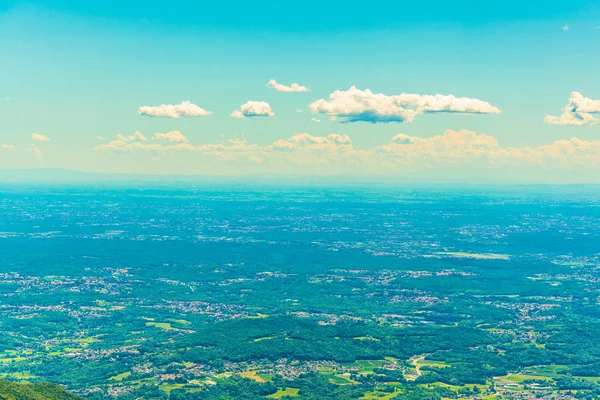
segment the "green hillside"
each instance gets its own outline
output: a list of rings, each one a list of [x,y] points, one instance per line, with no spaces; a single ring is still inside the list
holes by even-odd
[[[82,399],[82,397],[69,393],[57,384],[49,383],[18,383],[0,379],[0,399],[5,400],[77,400]]]

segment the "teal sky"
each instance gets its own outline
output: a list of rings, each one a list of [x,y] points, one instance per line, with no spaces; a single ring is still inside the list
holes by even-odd
[[[515,2],[429,2],[425,5],[403,5],[398,2],[370,2],[368,9],[359,2],[302,3],[293,7],[271,2],[221,2],[217,4],[138,2],[126,5],[112,0],[84,5],[69,1],[2,2],[0,15],[0,168],[57,168],[116,173],[191,174],[400,175],[510,180],[526,176],[529,180],[600,181],[600,82],[597,78],[600,62],[600,5],[596,2],[531,1],[527,7]],[[401,106],[393,97],[404,93],[423,95],[451,95],[481,101],[494,108],[464,110],[454,102],[445,110],[423,108],[421,103]],[[176,105],[188,101],[213,114],[205,116],[151,117],[137,113],[140,106]],[[351,113],[328,97],[338,89],[346,99],[350,87],[385,95],[382,103],[359,100]],[[275,115],[234,118],[229,115],[247,101],[266,101]],[[266,86],[271,78],[286,86],[296,83],[309,89],[305,92],[281,92]],[[152,139],[153,134],[179,131],[188,142]],[[111,147],[106,144],[140,131],[148,140],[133,139]],[[580,93],[563,119],[545,119],[547,115],[560,117],[573,92]],[[413,119],[405,119],[405,109],[415,113]],[[415,139],[394,139],[399,133]],[[304,139],[289,139],[305,132]],[[334,133],[350,140],[327,136]]]

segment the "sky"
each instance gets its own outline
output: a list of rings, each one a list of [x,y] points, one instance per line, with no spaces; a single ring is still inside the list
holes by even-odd
[[[276,1],[180,2],[169,4],[157,1],[129,2],[106,0],[100,2],[3,0],[0,6],[0,169],[61,168],[92,172],[139,174],[245,175],[395,177],[402,179],[600,183],[600,3],[596,1],[452,1],[407,2],[389,1],[309,1],[298,3]]]

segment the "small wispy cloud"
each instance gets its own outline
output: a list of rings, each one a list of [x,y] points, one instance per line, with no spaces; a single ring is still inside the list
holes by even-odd
[[[234,118],[257,117],[270,117],[275,115],[270,106],[269,103],[262,101],[249,101],[242,105],[241,105],[239,110],[235,110],[229,115]]]
[[[303,86],[296,83],[292,83],[292,84],[288,86],[277,82],[273,79],[271,79],[267,84],[268,87],[280,92],[307,92],[310,90],[305,86]]]
[[[319,119],[315,118],[311,118],[311,122],[312,121],[316,123],[320,123],[321,121]]]
[[[33,144],[31,146],[32,151],[34,155],[40,163],[43,159],[43,154],[40,148]]]
[[[47,136],[37,133],[33,133],[31,138],[36,141],[50,141],[50,137],[49,139]]]
[[[206,110],[188,101],[184,101],[180,104],[174,105],[169,105],[163,104],[159,106],[145,106],[139,107],[138,112],[141,115],[152,117],[167,117],[177,119],[183,117],[197,117],[208,116],[212,114],[212,112]]]
[[[566,32],[567,30],[568,32],[570,28],[569,25],[565,25],[567,24],[563,25],[561,29]]]
[[[13,150],[15,149],[15,145],[9,144],[3,144],[3,148],[7,150]]]

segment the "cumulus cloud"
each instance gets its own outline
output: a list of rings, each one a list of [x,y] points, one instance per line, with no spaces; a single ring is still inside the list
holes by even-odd
[[[174,105],[167,105],[163,104],[159,106],[145,106],[139,107],[138,112],[141,115],[153,117],[168,117],[177,119],[183,117],[197,117],[208,116],[212,114],[212,112],[206,110],[188,101],[184,101],[180,104]]]
[[[117,135],[116,139],[93,148],[98,151],[118,151],[122,152],[133,151],[158,152],[160,153],[178,151],[187,151],[207,154],[229,159],[241,156],[246,158],[255,157],[262,159],[268,154],[284,152],[299,152],[303,151],[334,154],[340,152],[347,152],[352,150],[352,142],[349,136],[332,133],[327,136],[314,136],[307,133],[296,134],[286,139],[282,139],[267,145],[250,144],[245,139],[241,138],[227,140],[222,143],[194,145],[181,141],[171,144],[165,144],[148,141],[141,133],[137,132],[133,135],[127,136]],[[164,139],[166,134],[155,134],[151,139]]]
[[[279,92],[307,92],[310,90],[306,87],[298,84],[297,83],[293,83],[289,86],[281,84],[277,82],[273,79],[271,79],[267,84],[268,87],[274,89]]]
[[[3,144],[3,148],[7,150],[13,150],[15,149],[15,145],[9,144]]]
[[[170,142],[180,142],[187,143],[189,140],[179,131],[171,131],[167,133],[158,133],[154,134],[153,139],[159,140],[162,139],[168,140]]]
[[[37,133],[33,133],[32,135],[32,139],[36,141],[50,141],[50,138],[49,138],[44,135]]]
[[[555,141],[549,144],[535,147],[502,147],[494,137],[466,130],[455,131],[447,130],[442,135],[438,135],[427,138],[417,137],[401,134],[395,136],[388,144],[378,146],[373,150],[389,162],[392,161],[398,164],[410,165],[418,169],[441,167],[443,168],[474,165],[485,167],[516,167],[526,170],[531,167],[562,168],[572,169],[577,167],[596,168],[600,165],[600,141],[587,141],[576,138]]]
[[[378,146],[373,150],[384,156],[392,156],[403,162],[425,165],[443,164],[452,165],[470,160],[485,159],[489,161],[496,160],[506,155],[505,150],[501,148],[498,142],[494,137],[466,130],[455,131],[447,130],[443,134],[427,138],[418,137],[401,134],[394,136],[388,144]]]
[[[355,122],[362,121],[374,123],[383,122],[411,122],[417,114],[438,113],[496,114],[500,113],[499,109],[487,102],[478,99],[462,97],[456,97],[452,95],[435,95],[403,94],[391,96],[373,93],[368,89],[363,91],[353,86],[348,90],[344,91],[339,90],[330,94],[329,99],[320,99],[309,105],[309,109],[314,113],[326,114],[335,119],[339,118],[340,122]]]
[[[532,149],[528,148],[523,148],[524,157],[532,157],[538,164],[545,165],[552,165],[570,168],[579,166],[600,168],[600,141],[588,141],[577,138],[572,138],[567,140],[557,140],[550,144],[537,147]]]
[[[372,171],[379,174],[409,173],[415,171],[434,171],[444,174],[454,170],[489,171],[516,171],[517,177],[536,168],[548,168],[566,171],[593,171],[600,167],[600,141],[588,141],[576,138],[561,140],[537,147],[504,147],[492,136],[465,130],[447,130],[441,134],[427,137],[398,134],[382,145],[363,149],[356,148],[349,135],[333,133],[326,136],[315,136],[308,133],[299,133],[266,145],[250,143],[244,138],[231,139],[216,143],[194,145],[188,142],[165,141],[163,137],[148,139],[139,132],[129,136],[117,135],[115,140],[93,148],[100,151],[143,152],[164,155],[173,152],[184,152],[213,157],[221,161],[237,164],[250,163],[270,166],[268,171],[293,171],[297,172],[326,173],[331,168],[341,173],[352,171],[361,172]]]
[[[120,134],[116,135],[118,139],[126,142],[132,142],[137,140],[142,141],[142,142],[147,140],[147,139],[141,132],[137,131],[133,134],[128,136],[124,136]]]
[[[182,150],[190,150],[193,146],[187,145],[188,139],[180,131],[171,131],[167,133],[155,133],[150,140],[157,141],[165,140],[172,143],[178,143],[174,145],[167,145],[167,146],[157,143],[148,143],[148,138],[137,130],[134,134],[126,136],[119,134],[116,135],[116,139],[105,144],[94,147],[94,150],[101,150],[124,151],[132,150],[153,151]]]
[[[562,109],[563,113],[558,116],[547,115],[543,121],[548,124],[559,125],[579,126],[594,125],[600,121],[591,114],[600,113],[600,100],[595,100],[585,97],[580,93],[576,92],[572,92],[567,105]]]
[[[262,101],[249,101],[242,105],[241,104],[240,110],[236,110],[231,113],[230,116],[235,118],[256,117],[270,117],[275,115],[270,106],[269,103]]]
[[[296,134],[287,139],[279,140],[272,145],[270,149],[277,151],[294,151],[309,148],[313,150],[326,150],[333,151],[346,150],[352,148],[352,142],[349,136],[332,133],[325,137],[321,136],[314,136],[307,133],[302,133],[300,134]]]

